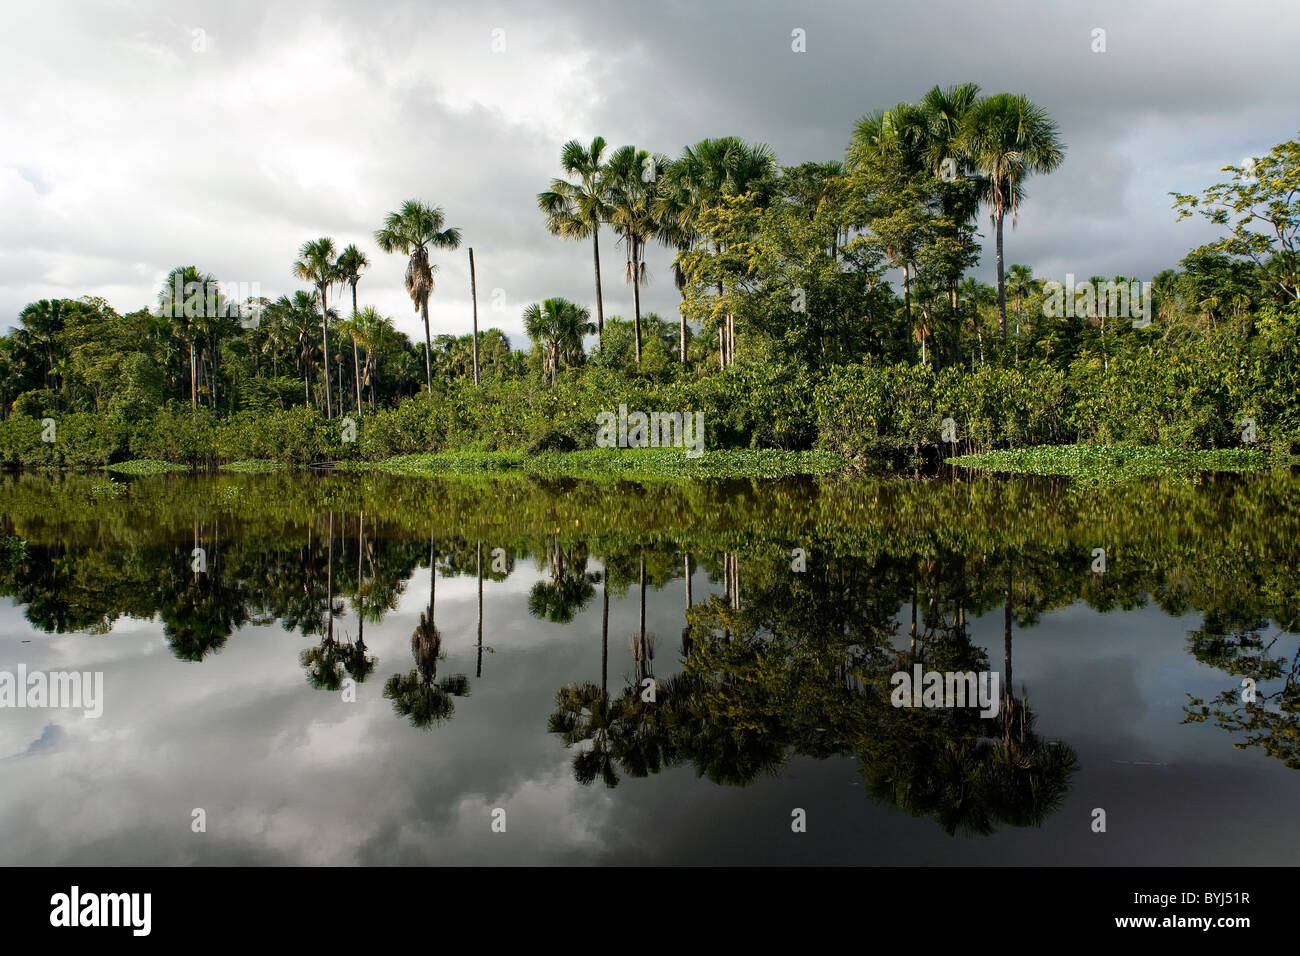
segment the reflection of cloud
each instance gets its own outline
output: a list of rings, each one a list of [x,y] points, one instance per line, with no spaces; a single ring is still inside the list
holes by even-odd
[[[568,629],[529,618],[524,597],[538,574],[524,562],[507,583],[486,582],[491,641],[502,646],[449,722],[430,730],[411,728],[381,695],[384,675],[409,668],[411,619],[427,601],[427,569],[417,569],[399,611],[366,628],[368,651],[380,659],[376,673],[358,687],[357,702],[309,687],[296,657],[302,635],[286,635],[277,628],[244,627],[232,635],[223,654],[192,666],[167,654],[159,623],[133,621],[103,637],[42,638],[30,651],[30,667],[85,665],[92,658],[104,672],[108,705],[101,720],[44,726],[30,722],[49,715],[23,710],[23,722],[7,721],[3,752],[43,754],[20,774],[9,774],[0,807],[0,829],[15,836],[0,844],[0,863],[287,863],[294,864],[515,862],[599,856],[613,797],[572,780],[571,754],[544,729],[556,688],[600,664],[586,637],[598,623],[598,607]],[[446,673],[473,673],[477,581],[465,576],[438,581],[438,621],[447,636]],[[508,809],[508,835],[489,833],[490,810],[499,805]],[[191,812],[200,807],[206,811],[207,833],[191,832]],[[22,614],[4,607],[0,623]]]
[[[26,751],[26,755],[31,755],[54,751],[61,745],[66,736],[61,727],[51,722],[43,730],[40,736],[29,745]]]

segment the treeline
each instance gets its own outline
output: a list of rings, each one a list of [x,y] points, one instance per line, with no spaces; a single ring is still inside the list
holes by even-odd
[[[701,140],[673,158],[638,147],[569,142],[560,157],[564,175],[537,196],[546,227],[553,235],[591,243],[595,308],[553,297],[527,306],[521,319],[534,347],[522,353],[497,329],[477,331],[477,309],[465,318],[467,334],[432,336],[427,318],[440,252],[460,248],[463,237],[438,208],[413,199],[388,215],[373,237],[380,250],[406,257],[406,291],[424,323],[425,342],[414,343],[357,295],[370,260],[361,249],[325,237],[302,244],[290,272],[309,287],[275,300],[214,294],[215,278],[189,265],[172,271],[152,307],[120,315],[101,299],[41,300],[22,310],[17,328],[0,341],[0,453],[7,464],[91,464],[144,455],[203,465],[253,456],[295,461],[439,450],[591,447],[596,413],[618,406],[705,412],[710,447],[830,448],[857,455],[938,446],[942,418],[953,417],[964,450],[1049,442],[1091,441],[1214,446],[1239,443],[1251,418],[1260,443],[1285,450],[1296,443],[1297,230],[1300,226],[1300,143],[1285,142],[1200,196],[1174,195],[1178,215],[1206,215],[1224,234],[1150,280],[1150,312],[1136,299],[1120,315],[1099,289],[1108,280],[1127,287],[1134,277],[1090,278],[1082,267],[1063,306],[1060,276],[1041,277],[1022,264],[1004,268],[1004,223],[1025,201],[1027,180],[1058,168],[1065,152],[1050,117],[1022,96],[984,94],[968,83],[866,116],[855,126],[843,160],[781,167],[769,148],[730,137]],[[640,311],[647,250],[656,243],[668,247],[681,304],[675,321]],[[604,315],[600,245],[603,230],[616,236],[634,303],[631,319]],[[965,274],[979,257],[981,211],[990,217],[998,281],[989,286]],[[321,423],[344,415],[360,421],[355,443]],[[56,419],[57,441],[39,441],[44,418]]]

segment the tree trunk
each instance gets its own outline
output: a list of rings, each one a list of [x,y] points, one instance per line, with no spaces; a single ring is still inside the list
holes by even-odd
[[[329,377],[328,333],[327,290],[325,285],[319,286],[322,303],[322,329],[323,363],[326,397],[325,407],[327,414],[327,420],[332,418],[332,406],[331,387]]]
[[[597,224],[593,230],[593,255],[597,304],[598,346],[603,346],[603,306],[601,280],[599,251],[598,234],[599,227]]]
[[[427,296],[422,298],[421,303],[421,313],[424,326],[426,341],[426,349],[425,353],[426,367],[426,380],[428,392],[431,396],[432,390],[431,363],[431,342],[430,327],[428,313]]]
[[[353,336],[354,356],[354,375],[356,382],[357,413],[359,417],[362,412],[362,399],[359,354],[359,347],[355,335]],[[352,314],[354,324],[357,314],[356,283],[353,281],[352,286],[353,305]]]
[[[468,249],[469,255],[471,283],[471,291],[473,311],[473,338],[472,345],[473,381],[475,386],[480,385],[479,366],[476,285],[473,248]]]
[[[1004,213],[1000,210],[996,215],[996,266],[1000,332],[1004,348],[1007,340],[1006,305],[1004,270],[1003,238],[1004,232]]]
[[[640,254],[639,241],[633,240],[633,256],[632,263],[633,271],[635,360],[639,370],[642,360],[641,337],[641,321],[639,287],[640,279]]]
[[[684,311],[680,311],[681,307],[679,305],[679,341],[680,363],[684,369],[687,363],[687,323]]]

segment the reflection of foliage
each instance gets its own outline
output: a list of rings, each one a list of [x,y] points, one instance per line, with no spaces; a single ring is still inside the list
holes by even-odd
[[[385,682],[384,697],[392,701],[396,713],[409,719],[413,726],[427,728],[450,718],[454,712],[453,697],[468,695],[468,679],[461,674],[434,681],[427,680],[414,669],[406,674],[394,674]]]
[[[583,608],[595,594],[594,584],[600,581],[600,575],[586,571],[587,559],[585,552],[573,553],[573,549],[564,549],[557,544],[549,548],[549,566],[550,580],[537,581],[529,592],[528,612],[535,617],[555,623],[571,623],[577,612]]]
[[[1252,700],[1248,699],[1245,682],[1222,692],[1207,705],[1202,699],[1189,695],[1189,702],[1184,708],[1185,722],[1201,723],[1212,717],[1219,727],[1243,738],[1233,746],[1239,749],[1258,746],[1269,756],[1280,760],[1290,769],[1300,769],[1300,646],[1291,659],[1268,656],[1280,638],[1276,636],[1265,644],[1256,627],[1229,635],[1208,636],[1195,631],[1190,642],[1198,658],[1236,676],[1256,682]],[[1270,691],[1264,684],[1279,680],[1282,685]]]
[[[720,563],[731,584],[726,597],[715,595],[688,611],[692,641],[680,674],[659,681],[656,702],[645,702],[632,686],[610,701],[592,684],[560,688],[549,726],[568,745],[580,748],[574,761],[575,777],[585,784],[600,776],[609,787],[617,784],[620,772],[635,777],[684,763],[716,783],[744,786],[762,775],[779,772],[794,755],[856,757],[871,794],[913,814],[933,817],[950,833],[991,834],[999,825],[1037,826],[1062,804],[1078,759],[1068,745],[1043,741],[1033,730],[1034,716],[1022,700],[1004,695],[996,717],[986,719],[971,709],[936,710],[893,707],[887,689],[889,674],[920,662],[930,669],[987,670],[986,653],[972,645],[965,625],[968,612],[1011,595],[1001,563],[953,558],[919,560],[908,558],[877,557],[873,563],[828,561],[804,574],[786,574],[784,562],[740,562],[725,556]],[[923,607],[912,652],[895,651],[897,598],[914,588]],[[708,556],[699,556],[700,567],[713,567]]]
[[[1287,761],[1296,730],[1289,656],[1259,639],[1261,623],[1300,621],[1299,476],[1281,470],[1254,476],[1211,476],[1183,483],[1131,483],[1100,490],[1041,480],[910,481],[868,478],[760,482],[621,485],[586,482],[409,480],[380,476],[216,475],[133,477],[120,497],[94,498],[90,478],[77,474],[0,476],[0,594],[16,602],[34,626],[50,633],[106,633],[120,617],[159,618],[177,656],[197,661],[221,647],[240,625],[272,622],[322,641],[303,663],[324,686],[371,673],[363,629],[389,613],[426,556],[431,525],[442,576],[475,574],[481,539],[485,578],[502,581],[521,558],[536,555],[550,572],[531,604],[545,619],[572,620],[600,578],[616,598],[638,585],[643,560],[648,587],[659,590],[682,578],[682,552],[718,586],[740,568],[742,603],[702,595],[688,614],[687,666],[677,677],[661,678],[657,707],[613,695],[605,733],[611,767],[656,765],[654,755],[637,756],[651,729],[664,766],[686,763],[712,779],[745,782],[782,765],[793,753],[822,757],[865,752],[874,712],[853,684],[890,668],[900,644],[931,665],[967,660],[964,619],[997,610],[1014,566],[1010,595],[1014,625],[1022,629],[1079,600],[1102,612],[1151,604],[1170,614],[1199,613],[1203,621],[1187,650],[1209,666],[1260,682],[1261,702],[1239,707],[1239,689],[1213,706],[1230,716],[1226,726]],[[188,570],[196,516],[209,552],[209,572],[196,578]],[[356,616],[357,641],[331,644],[330,628],[347,604]],[[950,739],[995,742],[1000,735],[952,722],[941,729]],[[335,511],[334,611],[330,611],[329,523],[321,507]],[[1090,552],[1101,543],[1107,547],[1107,573],[1091,574]],[[456,697],[422,662],[414,672],[424,683]],[[790,573],[793,546],[808,550],[807,572]],[[506,571],[493,570],[497,546],[507,554]],[[601,577],[585,570],[589,556],[601,562]],[[903,615],[918,607],[914,636]]]

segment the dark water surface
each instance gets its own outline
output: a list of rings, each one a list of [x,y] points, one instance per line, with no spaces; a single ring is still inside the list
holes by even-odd
[[[0,864],[846,863],[851,864],[1289,864],[1300,856],[1300,689],[1296,632],[1300,625],[1300,479],[1280,472],[1098,488],[1031,480],[849,480],[660,484],[389,479],[365,476],[9,477],[0,482],[0,670],[103,672],[103,716],[68,709],[0,708]],[[1002,692],[990,718],[973,708],[892,707],[890,676],[917,663],[927,670],[997,672]],[[1256,682],[1255,701],[1242,701],[1245,678]],[[1106,832],[1094,832],[1094,810],[1105,810]]]

